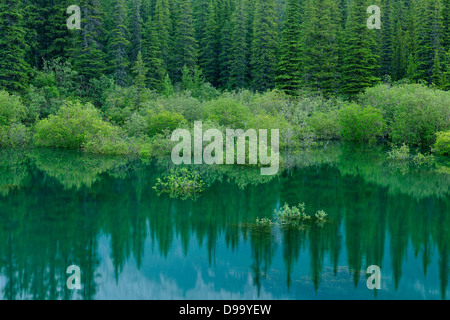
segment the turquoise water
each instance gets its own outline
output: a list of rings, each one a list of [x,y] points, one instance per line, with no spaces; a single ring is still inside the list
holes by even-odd
[[[449,283],[450,173],[443,163],[431,168],[417,167],[387,161],[385,152],[380,148],[358,149],[348,145],[328,145],[312,151],[286,155],[283,168],[277,176],[262,177],[258,168],[227,166],[194,166],[206,183],[206,189],[197,200],[173,199],[166,195],[158,196],[153,188],[158,177],[164,177],[174,166],[167,159],[146,163],[120,158],[96,157],[74,152],[51,150],[0,150],[0,299],[449,299]],[[255,226],[256,217],[273,217],[274,210],[285,204],[296,205],[304,202],[310,215],[321,209],[328,213],[328,221],[322,225],[312,223],[303,229],[281,227],[263,228]],[[381,268],[381,290],[371,290],[366,286],[367,268],[372,264]],[[81,290],[68,290],[66,268],[75,264],[81,269]]]

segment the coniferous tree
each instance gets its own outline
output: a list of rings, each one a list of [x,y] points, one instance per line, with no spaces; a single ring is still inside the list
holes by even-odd
[[[342,65],[341,66],[341,93],[349,95],[356,94],[360,92],[364,89],[373,85],[381,79],[377,76],[379,67],[378,62],[378,57],[375,49],[376,45],[375,38],[375,33],[379,30],[375,29],[369,29],[367,26],[367,20],[368,16],[365,13],[369,5],[367,0],[353,0],[350,5],[346,27],[344,33]]]
[[[29,64],[25,60],[27,46],[25,42],[25,33],[23,17],[24,13],[21,1],[15,0],[5,0],[0,3],[0,32],[1,36],[0,41],[0,88],[4,88],[13,91],[20,91],[26,88],[29,76],[30,70]]]
[[[114,78],[117,84],[121,86],[125,86],[127,79],[127,71],[129,66],[128,51],[129,44],[128,37],[128,31],[126,27],[127,11],[125,0],[115,0],[115,15],[114,13],[115,28],[111,32],[109,47],[110,56]]]
[[[419,14],[417,18],[419,19],[418,46],[417,52],[418,64],[418,79],[424,80],[430,84],[432,83],[434,66],[435,61],[440,61],[440,57],[436,58],[435,54],[442,55],[443,29],[442,4],[440,0],[421,0],[419,3]]]
[[[157,35],[156,23],[150,18],[147,22],[146,26],[144,30],[144,36],[142,41],[143,51],[142,57],[147,70],[146,78],[147,78],[149,88],[158,90],[162,90],[162,83],[167,72],[166,71],[164,62],[162,59],[162,55],[160,45],[160,40],[158,34]]]
[[[146,86],[146,75],[147,71],[145,66],[144,63],[141,52],[139,52],[137,56],[136,61],[132,69],[133,77],[134,75],[134,80],[133,82],[136,87],[138,91],[138,98],[137,100],[138,106],[142,100],[143,102],[143,92]]]
[[[408,17],[407,30],[405,35],[407,47],[406,78],[413,81],[418,80],[419,76],[418,71],[419,62],[418,61],[418,50],[419,42],[418,44],[419,24],[419,16],[418,0],[411,0],[408,8],[407,15]],[[391,69],[395,67],[392,64]]]
[[[232,89],[243,88],[247,86],[248,60],[248,44],[247,40],[248,36],[247,21],[248,4],[246,0],[243,0],[238,2],[232,18],[233,26],[233,31],[231,36],[230,61],[230,74],[228,79],[227,88]]]
[[[273,88],[276,74],[277,60],[277,41],[278,37],[275,4],[275,0],[256,0],[253,25],[253,36],[251,48],[251,59],[252,87],[256,90],[264,91]]]
[[[442,0],[443,2],[442,10],[443,22],[443,33],[444,33],[443,37],[442,44],[445,49],[446,50],[450,50],[450,0]]]
[[[156,0],[155,8],[154,21],[156,32],[158,36],[162,59],[165,65],[164,68],[168,71],[170,57],[172,46],[171,32],[172,28],[171,17],[171,0]]]
[[[336,92],[338,85],[338,68],[339,58],[338,54],[339,26],[340,22],[338,13],[337,2],[330,0],[306,0],[304,18],[302,39],[304,48],[302,60],[303,80],[305,87],[311,90],[326,93]]]
[[[195,31],[193,25],[192,8],[190,0],[182,0],[180,4],[179,17],[176,30],[175,46],[176,54],[176,68],[175,79],[180,79],[181,75],[181,70],[185,65],[192,72],[197,64],[197,42],[195,38]]]
[[[142,0],[132,0],[130,3],[130,11],[128,25],[128,29],[131,35],[130,44],[131,50],[130,59],[132,63],[136,61],[138,53],[142,51],[142,30],[143,20],[141,16],[141,12]]]
[[[232,4],[231,0],[220,0],[220,7],[218,18],[219,26],[221,26],[219,30],[220,48],[219,55],[219,59],[218,63],[220,72],[219,79],[219,86],[222,88],[226,88],[230,76],[232,60],[231,62],[231,53],[232,43],[231,39],[233,27],[232,14]]]
[[[199,48],[200,52],[199,57],[199,65],[202,70],[206,80],[215,86],[217,86],[219,82],[219,68],[218,64],[219,50],[219,26],[217,21],[216,0],[211,0],[208,5],[206,15],[205,28],[202,33],[202,37],[199,40]]]
[[[408,50],[406,32],[406,22],[407,16],[403,14],[406,10],[405,5],[403,0],[397,0],[393,1],[391,11],[392,9],[391,24],[392,48],[390,60],[390,74],[393,80],[399,80],[405,77],[408,66]]]
[[[101,41],[103,34],[103,17],[102,8],[98,0],[82,0],[80,4],[82,21],[81,22],[81,30],[71,30],[76,38],[74,42],[72,55],[74,69],[82,76],[83,82],[83,87],[86,88],[88,81],[101,75],[104,74],[107,68],[105,58],[105,54],[103,51],[103,45]]]
[[[301,87],[302,52],[303,52],[301,32],[302,28],[302,6],[303,0],[288,0],[286,14],[286,18],[281,36],[280,53],[280,58],[277,70],[276,87],[292,95],[298,94]]]

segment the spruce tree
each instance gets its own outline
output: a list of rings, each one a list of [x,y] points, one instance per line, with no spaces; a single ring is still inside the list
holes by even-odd
[[[344,37],[343,46],[344,44],[341,71],[341,92],[346,95],[351,95],[356,94],[368,87],[371,87],[381,79],[377,76],[379,67],[378,62],[378,57],[376,53],[376,43],[375,41],[377,29],[368,29],[367,24],[368,15],[366,13],[369,6],[369,1],[363,0],[353,0],[350,4]]]
[[[253,89],[263,91],[273,88],[275,80],[277,63],[277,41],[278,37],[275,4],[275,0],[256,0],[253,25],[253,37],[251,47],[251,63],[252,85]]]
[[[140,51],[137,56],[136,61],[132,69],[132,72],[134,77],[134,81],[133,82],[136,87],[138,91],[138,101],[137,99],[138,106],[143,100],[143,92],[146,86],[146,75],[147,71],[142,57],[142,53]]]
[[[125,86],[127,81],[127,71],[129,66],[128,51],[129,44],[128,37],[128,31],[126,26],[127,16],[126,0],[115,0],[115,15],[114,13],[115,28],[111,32],[109,44],[109,49],[111,65],[116,83],[120,86]]]
[[[128,25],[128,29],[130,32],[131,37],[130,42],[131,51],[130,54],[130,59],[133,64],[136,61],[138,53],[142,51],[142,30],[143,20],[141,16],[141,12],[142,0],[132,0],[130,3],[130,11]]]
[[[81,23],[81,30],[71,30],[71,32],[76,38],[74,42],[72,56],[74,69],[82,76],[82,85],[86,90],[89,80],[104,74],[107,68],[106,63],[106,57],[103,51],[103,45],[101,40],[104,32],[103,27],[103,19],[102,8],[98,0],[82,0],[80,4],[82,20]]]
[[[232,17],[232,5],[231,0],[221,0],[218,15],[218,20],[220,28],[219,31],[220,47],[218,64],[220,73],[219,80],[219,86],[222,88],[226,88],[228,81],[230,77],[231,67],[232,62],[231,51],[233,45],[231,37],[232,37],[233,24]]]
[[[218,64],[219,50],[219,26],[217,21],[216,0],[211,0],[208,5],[206,15],[205,28],[201,34],[202,36],[199,40],[199,65],[202,70],[206,80],[215,86],[218,86],[219,82],[219,68]]]
[[[391,25],[390,27],[392,48],[390,60],[391,67],[390,68],[390,75],[394,81],[400,80],[406,76],[408,65],[408,55],[409,55],[407,42],[406,31],[407,16],[403,13],[407,11],[403,0],[395,0],[392,4],[392,14],[390,19]]]
[[[294,95],[298,94],[301,87],[301,79],[302,75],[301,71],[302,67],[302,39],[301,35],[302,25],[302,4],[303,0],[288,0],[286,12],[286,19],[282,31],[280,49],[280,58],[277,69],[276,86],[277,88],[282,90],[289,94]]]
[[[154,22],[155,26],[156,32],[158,36],[162,59],[165,65],[164,68],[168,70],[169,63],[172,47],[171,30],[172,32],[171,11],[171,0],[157,0],[155,6]]]
[[[193,25],[192,8],[190,0],[181,0],[180,7],[180,14],[177,25],[175,42],[176,58],[176,74],[175,79],[181,79],[181,70],[185,65],[192,72],[197,64],[197,42],[195,38],[195,31]]]
[[[4,88],[10,91],[23,91],[27,86],[30,70],[29,64],[25,61],[27,46],[25,42],[25,33],[23,17],[24,12],[21,1],[15,0],[5,0],[0,3],[0,84],[0,88]]]
[[[340,22],[338,13],[337,2],[332,0],[306,0],[304,18],[302,39],[304,48],[302,57],[303,71],[303,80],[306,88],[313,91],[320,91],[326,94],[336,92],[338,85],[338,65],[339,61],[338,50],[338,40]]]
[[[430,84],[432,83],[434,66],[435,61],[440,61],[440,57],[436,58],[436,54],[441,55],[442,53],[443,31],[443,22],[441,1],[433,0],[421,0],[419,3],[419,13],[418,17],[419,21],[418,44],[417,54],[418,62],[418,79],[423,80]]]
[[[144,29],[144,34],[142,42],[143,50],[142,57],[145,65],[147,69],[146,77],[149,88],[158,90],[162,90],[162,83],[167,72],[166,71],[164,62],[162,59],[162,54],[160,44],[160,40],[157,33],[156,24],[151,18],[147,22],[146,26]]]
[[[420,23],[418,2],[421,0],[411,0],[407,12],[407,29],[405,35],[407,50],[406,77],[406,78],[410,80],[415,81],[419,79],[418,69],[419,65],[418,54],[418,49],[419,45],[418,38]]]
[[[243,88],[247,86],[248,58],[248,44],[247,40],[248,36],[247,20],[248,4],[248,0],[243,0],[238,2],[232,18],[233,30],[231,37],[230,60],[230,74],[228,79],[227,88],[232,89]]]

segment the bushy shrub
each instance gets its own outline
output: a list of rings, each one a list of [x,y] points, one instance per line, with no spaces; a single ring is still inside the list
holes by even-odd
[[[271,129],[278,129],[280,137],[280,148],[288,147],[291,146],[295,134],[294,129],[281,115],[258,114],[251,118],[248,123],[247,128],[256,130],[257,133],[259,129],[267,129],[268,131],[267,135],[268,143],[271,143]]]
[[[121,128],[113,126],[108,124],[102,127],[103,128],[94,134],[88,136],[87,140],[83,144],[83,149],[87,152],[99,154],[110,155],[119,155],[138,154],[139,150],[138,145],[125,136]]]
[[[450,92],[433,89],[420,84],[403,84],[392,86],[382,84],[375,87],[367,89],[365,93],[361,96],[360,100],[363,105],[369,105],[381,110],[389,128],[389,135],[393,142],[397,144],[404,143],[414,146],[430,147],[434,142],[436,138],[435,134],[440,131],[445,131],[450,129]]]
[[[381,111],[369,106],[364,108],[357,104],[353,103],[348,105],[339,111],[339,120],[341,128],[340,135],[346,140],[360,142],[366,142],[370,143],[374,142],[377,136],[381,136],[385,127],[385,123]]]
[[[432,151],[433,149],[433,153],[440,155],[445,155],[450,156],[450,131],[445,131],[447,132],[440,132],[436,134],[437,137],[436,142],[433,146]]]
[[[190,199],[196,200],[199,196],[204,190],[205,185],[198,173],[194,171],[190,171],[185,168],[180,168],[182,169],[171,170],[169,175],[162,179],[158,178],[154,188],[159,196],[164,193],[168,194],[172,198],[178,198],[183,200]]]
[[[4,125],[8,126],[14,123],[22,121],[26,116],[26,107],[22,103],[19,97],[15,95],[11,95],[7,92],[3,90],[0,90],[0,126],[4,126]]]
[[[392,145],[392,149],[388,152],[388,159],[398,161],[403,161],[410,160],[411,156],[410,152],[410,148],[405,144],[402,144],[402,146],[397,147],[394,145]]]
[[[112,124],[103,121],[99,110],[89,104],[85,105],[78,103],[67,103],[65,106],[61,107],[55,115],[51,115],[47,118],[39,121],[36,125],[36,132],[34,136],[34,141],[37,146],[44,146],[62,148],[81,148],[91,137],[104,133],[108,135],[113,131]]]
[[[318,112],[314,113],[311,117],[307,119],[307,124],[310,125],[315,134],[318,139],[322,139],[326,140],[335,139],[339,138],[340,128],[339,116],[337,111],[331,111],[327,113],[323,112]]]
[[[25,99],[27,106],[27,111],[26,122],[33,123],[38,120],[46,117],[57,112],[61,106],[65,105],[65,101],[63,97],[61,97],[59,90],[54,86],[36,87],[31,85],[28,90],[27,94],[25,95]]]
[[[170,133],[178,128],[186,121],[184,117],[180,113],[174,112],[169,111],[161,108],[157,110],[148,110],[144,112],[148,125],[148,135],[151,137],[164,132],[170,132]]]
[[[284,92],[277,90],[271,90],[273,91],[268,91],[262,94],[254,94],[252,101],[248,104],[250,109],[252,113],[258,113],[274,115],[279,115],[283,109],[286,109],[292,106],[292,102],[290,98]]]
[[[249,120],[250,116],[247,108],[242,104],[238,101],[230,98],[222,98],[206,103],[205,107],[203,111],[203,119],[209,119],[229,128],[245,128]]]
[[[186,91],[165,97],[166,96],[160,96],[156,99],[148,101],[143,105],[142,109],[158,109],[162,107],[166,110],[179,113],[183,115],[188,122],[193,122],[202,118],[203,104],[197,99],[191,96],[190,92]]]
[[[31,139],[30,130],[24,124],[20,123],[14,123],[7,126],[0,126],[0,146],[20,147],[28,145]]]
[[[108,91],[105,104],[102,108],[105,116],[118,125],[123,126],[132,113],[137,112],[141,107],[145,105],[148,100],[154,98],[154,93],[147,89],[142,93],[140,94],[136,86],[126,87],[114,86],[114,88]]]
[[[147,118],[137,113],[133,113],[125,122],[124,128],[129,136],[132,137],[143,137],[148,135],[149,127],[149,126]]]

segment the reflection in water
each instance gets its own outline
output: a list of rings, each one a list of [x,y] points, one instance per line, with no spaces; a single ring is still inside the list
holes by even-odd
[[[164,196],[158,197],[152,188],[158,178],[168,173],[173,166],[168,160],[146,164],[121,158],[95,157],[68,151],[42,150],[0,150],[0,297],[4,299],[96,299],[100,298],[201,299],[369,299],[448,298],[450,191],[450,177],[442,166],[436,168],[394,167],[387,163],[385,154],[379,150],[356,149],[348,145],[329,145],[324,149],[284,157],[284,171],[276,176],[261,176],[259,168],[196,166],[208,188],[197,201],[180,201]],[[254,225],[256,218],[272,217],[274,210],[286,203],[296,205],[304,201],[311,213],[321,209],[329,214],[330,222],[303,230],[276,227],[260,228]],[[73,263],[81,267],[82,290],[72,292],[66,288],[66,268]],[[366,288],[366,267],[377,264],[382,269],[382,290],[372,291]]]

